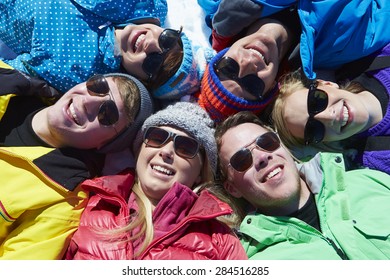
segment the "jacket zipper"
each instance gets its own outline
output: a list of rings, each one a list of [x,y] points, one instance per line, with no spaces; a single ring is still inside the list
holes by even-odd
[[[157,244],[161,242],[169,237],[173,234],[181,229],[187,224],[194,221],[199,221],[204,220],[213,219],[220,216],[229,214],[232,213],[228,210],[223,210],[225,211],[222,211],[217,214],[205,216],[196,216],[185,219],[185,221],[181,222],[179,225],[163,236],[153,241],[142,254],[140,257],[141,261],[150,250],[152,248]]]
[[[338,255],[344,260],[348,260],[348,258],[347,256],[339,246],[330,238],[326,236],[321,232],[316,229],[310,225],[309,224],[305,224],[307,225],[313,229],[313,231],[311,231],[307,229],[299,227],[298,227],[294,224],[291,225],[293,226],[308,233],[311,233],[316,235],[327,242],[327,243],[333,247]],[[323,228],[321,225],[319,226],[322,228]],[[320,222],[322,225],[321,221]]]

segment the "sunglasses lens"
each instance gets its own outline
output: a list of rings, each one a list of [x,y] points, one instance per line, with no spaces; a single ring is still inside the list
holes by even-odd
[[[248,92],[259,100],[263,100],[263,93],[265,86],[265,85],[262,79],[261,79],[257,76],[253,74],[248,74],[250,75],[245,76],[238,81],[241,86]]]
[[[150,53],[152,54],[148,54],[144,61],[142,65],[143,71],[150,76],[152,76],[157,73],[163,64],[163,55],[162,55],[158,53]]]
[[[275,133],[271,132],[268,132],[264,134],[257,138],[256,143],[257,146],[266,151],[271,152],[272,152],[276,150],[280,147],[280,141],[278,137]]]
[[[155,127],[149,127],[146,131],[144,135],[144,143],[147,144],[147,145],[155,148],[160,147],[166,142],[169,137],[170,136],[168,132],[162,129]]]
[[[115,124],[118,121],[119,117],[119,113],[116,105],[114,101],[110,100],[109,100],[102,103],[99,109],[98,118],[99,122],[103,125],[108,126]]]
[[[191,158],[195,157],[198,152],[199,148],[199,143],[195,139],[185,136],[177,135],[173,134],[174,136],[174,147],[176,154],[184,158]],[[144,143],[151,147],[156,148],[161,147],[166,144],[167,140],[170,139],[171,135],[168,131],[157,127],[149,127],[146,131],[144,135]]]
[[[253,162],[253,160],[252,155],[250,150],[246,148],[243,148],[235,153],[231,158],[230,160],[230,164],[235,170],[239,172],[243,172],[250,168]]]
[[[175,152],[180,156],[186,158],[191,158],[195,157],[198,152],[199,148],[199,143],[194,139],[189,137],[178,135],[175,137],[174,144]]]
[[[316,89],[312,90],[309,90],[308,101],[308,105],[309,113],[312,115],[318,114],[326,109],[328,104],[328,96],[326,92],[322,90]]]
[[[233,79],[233,80],[237,79],[239,72],[239,66],[237,62],[233,59],[229,57],[224,57],[221,59],[216,63],[215,62],[214,68],[218,76],[221,78]]]
[[[103,75],[95,75],[88,79],[87,83],[86,81],[86,86],[90,94],[95,95],[102,96],[107,95],[107,94],[109,91],[109,86],[107,81]]]
[[[324,124],[317,120],[313,119],[309,119],[307,123],[306,124],[304,132],[304,140],[306,145],[312,143],[316,144],[322,141],[324,137],[325,133],[325,128]]]
[[[177,31],[172,29],[165,29],[160,35],[158,40],[160,48],[165,52],[175,47],[175,46],[179,40],[179,38],[181,31]]]

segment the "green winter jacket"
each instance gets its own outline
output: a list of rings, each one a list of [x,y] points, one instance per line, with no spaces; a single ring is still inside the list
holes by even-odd
[[[353,259],[357,260],[369,259],[374,260],[390,258],[390,176],[379,171],[366,169],[345,171],[343,158],[340,154],[321,153],[307,163],[298,166],[302,177],[308,184],[315,196],[322,233],[309,225],[295,218],[285,217],[273,217],[260,214],[250,214],[243,220],[240,230],[243,235],[241,241],[250,259],[343,259]]]

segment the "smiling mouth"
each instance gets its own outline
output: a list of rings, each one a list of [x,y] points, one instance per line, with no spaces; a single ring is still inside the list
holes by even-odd
[[[73,120],[77,125],[81,125],[81,124],[76,114],[73,103],[72,104],[72,100],[68,107],[68,114]]]
[[[248,47],[250,48],[246,49],[253,53],[258,57],[267,65],[268,65],[268,61],[267,63],[264,53],[260,50],[252,47]]]
[[[262,183],[263,183],[271,179],[277,175],[282,171],[282,168],[281,167],[277,167],[263,177]]]
[[[172,176],[176,173],[173,171],[158,165],[152,165],[152,169],[156,171],[165,175]]]
[[[348,108],[344,103],[343,108],[343,117],[341,125],[341,129],[343,129],[348,125],[350,116]]]
[[[133,52],[136,52],[141,43],[145,37],[146,36],[145,33],[141,33],[136,39],[133,47]]]

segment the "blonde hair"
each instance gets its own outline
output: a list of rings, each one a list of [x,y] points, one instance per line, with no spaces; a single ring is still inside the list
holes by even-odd
[[[273,125],[279,136],[284,144],[289,148],[297,146],[303,146],[304,144],[303,139],[298,138],[292,135],[289,130],[285,120],[285,109],[287,106],[287,99],[290,95],[299,90],[305,89],[305,85],[302,81],[301,76],[299,71],[294,71],[296,72],[289,73],[282,76],[280,80],[279,91],[278,97],[275,101],[273,109],[271,115]]]
[[[126,217],[129,221],[126,225],[110,230],[105,230],[104,233],[100,231],[105,238],[114,243],[124,243],[133,241],[143,237],[143,240],[137,252],[134,252],[134,257],[140,256],[153,240],[154,234],[154,228],[152,218],[153,207],[150,201],[144,193],[137,178],[133,186],[132,191],[135,195],[136,202],[139,208],[137,215],[133,217]],[[191,189],[202,189],[202,185],[207,184],[213,180],[213,173],[205,152],[204,149],[199,149],[202,157],[201,181],[197,187],[197,185],[191,186]],[[133,236],[125,234],[139,227],[139,232]]]
[[[277,98],[275,101],[271,115],[272,123],[281,140],[285,146],[291,150],[307,147],[304,142],[304,139],[294,136],[289,131],[285,116],[285,108],[288,106],[286,98],[298,90],[307,89],[307,82],[301,70],[298,70],[284,75],[280,79],[280,90]],[[340,152],[344,152],[343,141],[322,142],[315,144],[310,144],[309,146],[318,151]],[[365,89],[360,83],[356,82],[344,81],[339,87],[352,93],[358,93],[364,91]]]

